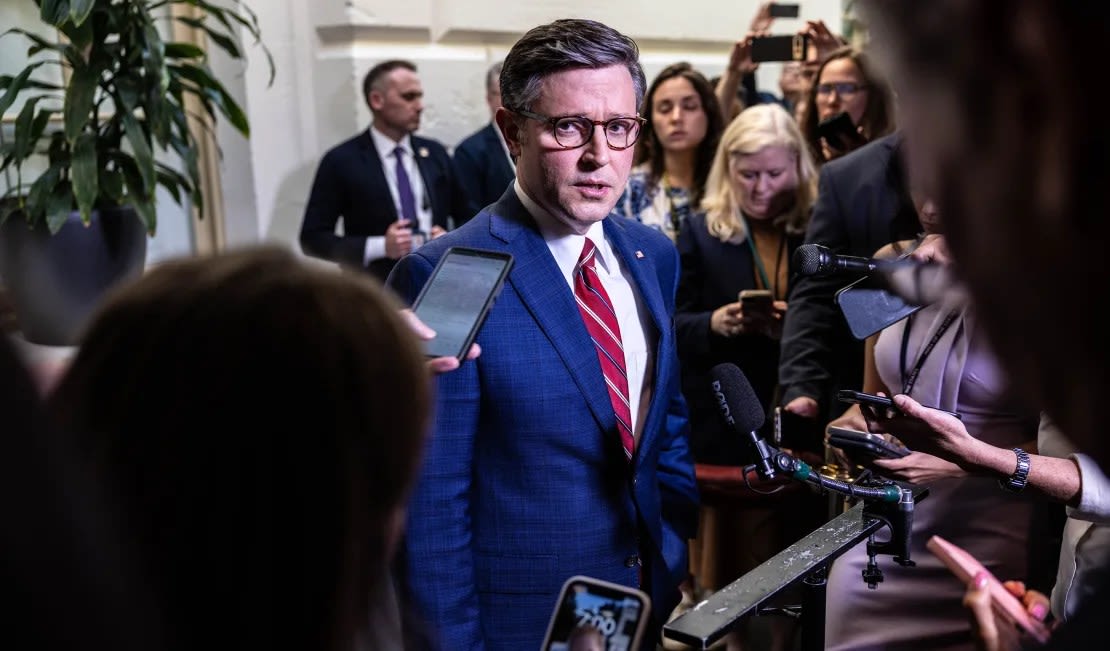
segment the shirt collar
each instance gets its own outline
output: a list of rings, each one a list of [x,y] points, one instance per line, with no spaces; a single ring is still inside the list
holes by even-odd
[[[617,273],[618,267],[616,257],[604,235],[604,220],[592,224],[585,235],[571,234],[566,235],[560,234],[559,223],[551,214],[528,196],[521,186],[518,180],[514,180],[514,189],[523,206],[535,219],[541,234],[552,253],[559,267],[567,278],[571,278],[583,248],[585,239],[589,238],[594,244],[597,250],[595,255],[602,270],[608,274]]]
[[[395,149],[399,146],[411,157],[413,156],[413,150],[411,142],[411,138],[408,133],[398,143],[372,126],[369,127],[369,134],[375,146],[382,158],[386,158],[392,156]]]

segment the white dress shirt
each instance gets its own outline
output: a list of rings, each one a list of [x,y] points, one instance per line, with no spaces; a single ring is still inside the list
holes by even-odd
[[[427,157],[427,151],[414,151],[410,136],[405,135],[399,143],[395,141],[371,126],[369,133],[379,157],[398,217],[402,215],[397,181],[395,149],[399,146],[404,150],[403,164],[412,188],[416,209],[418,225],[413,225],[413,231],[420,230],[428,237],[432,224],[432,215],[430,198],[425,188],[424,181],[415,160],[417,156]],[[371,260],[385,257],[385,236],[367,236],[364,252],[364,265],[368,265]]]
[[[653,366],[655,342],[649,340],[647,333],[653,332],[650,316],[628,271],[621,263],[604,236],[603,222],[594,223],[585,236],[575,234],[561,235],[557,220],[528,196],[516,180],[513,187],[524,206],[535,219],[546,242],[572,293],[574,289],[574,272],[587,237],[596,247],[595,266],[598,276],[613,305],[617,317],[624,351],[630,404],[637,407],[631,410],[633,435],[638,442],[641,435],[643,423],[651,399],[653,380],[650,370]]]
[[[1043,455],[1071,459],[1078,465],[1081,483],[1079,504],[1075,507],[1069,507],[1062,537],[1057,577],[1051,596],[1052,613],[1059,619],[1067,619],[1073,615],[1083,600],[1090,597],[1098,583],[1092,580],[1099,576],[1099,571],[1110,559],[1110,480],[1090,457],[1077,451],[1073,445],[1046,416],[1042,415],[1038,436],[1038,452]]]

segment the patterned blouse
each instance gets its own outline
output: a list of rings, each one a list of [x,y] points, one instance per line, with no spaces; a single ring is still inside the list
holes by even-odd
[[[619,214],[660,230],[670,238],[672,242],[676,240],[680,225],[693,211],[689,193],[686,189],[669,187],[664,179],[659,183],[650,185],[650,163],[646,162],[635,167],[631,172],[624,192],[616,204],[615,211]]]

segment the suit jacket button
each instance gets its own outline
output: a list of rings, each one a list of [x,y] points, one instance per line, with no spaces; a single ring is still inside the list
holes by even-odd
[[[624,563],[626,567],[631,568],[640,565],[640,559],[638,555],[632,555],[627,558]]]

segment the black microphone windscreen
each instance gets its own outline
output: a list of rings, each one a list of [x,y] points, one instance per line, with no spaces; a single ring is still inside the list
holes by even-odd
[[[795,250],[793,262],[799,273],[803,275],[815,275],[826,272],[829,263],[828,248],[815,244],[805,244],[800,246]]]
[[[733,420],[738,431],[751,432],[760,429],[766,420],[766,413],[745,375],[734,363],[721,363],[711,369],[710,376],[723,416],[727,413]]]

